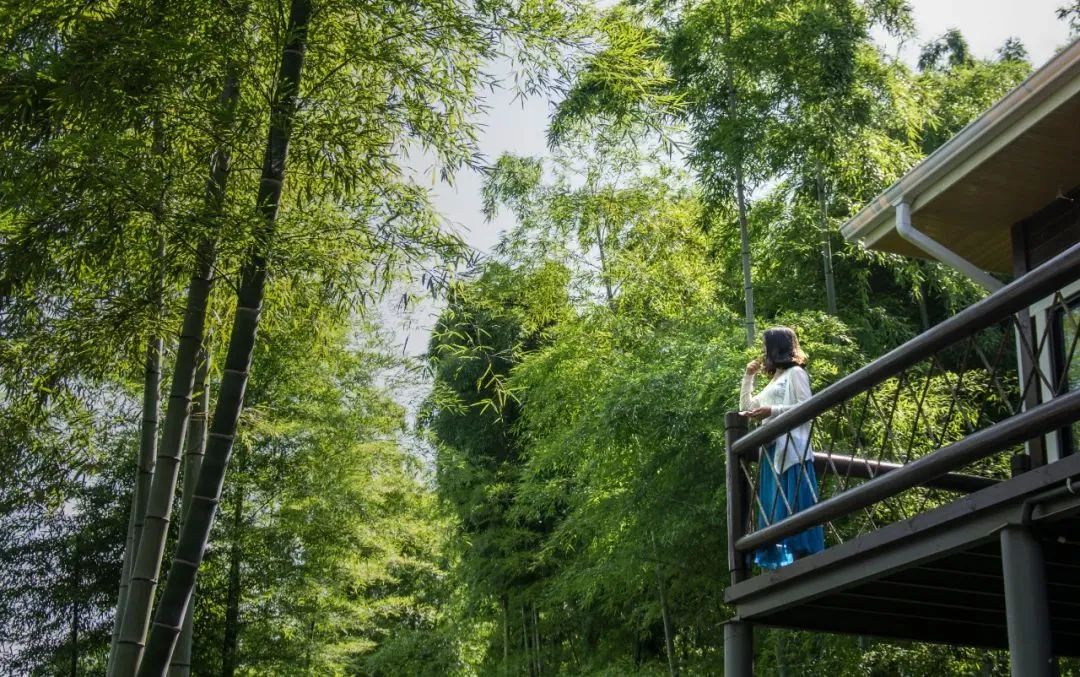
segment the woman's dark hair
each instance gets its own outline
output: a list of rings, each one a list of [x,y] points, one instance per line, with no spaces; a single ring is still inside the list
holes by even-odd
[[[795,366],[803,366],[806,362],[806,357],[800,347],[796,333],[788,327],[778,326],[764,331],[763,340],[765,352],[763,367],[765,373],[771,377],[779,369],[786,369]]]

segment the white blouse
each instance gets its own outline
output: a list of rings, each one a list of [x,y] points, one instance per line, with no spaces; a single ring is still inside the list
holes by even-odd
[[[802,367],[797,366],[782,371],[776,375],[757,396],[752,396],[755,374],[744,374],[740,396],[740,410],[747,411],[762,407],[771,407],[771,414],[761,422],[767,423],[812,396],[808,375]],[[810,423],[808,422],[794,429],[785,436],[774,458],[777,465],[777,472],[781,472],[801,462],[812,461],[813,453],[810,442]]]

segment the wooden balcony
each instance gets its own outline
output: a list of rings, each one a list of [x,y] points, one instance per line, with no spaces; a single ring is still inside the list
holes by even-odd
[[[1053,374],[1039,369],[1058,338],[1032,335],[1029,309],[1080,279],[1080,245],[1076,245],[998,292],[838,382],[768,424],[750,432],[745,418],[728,414],[728,531],[731,584],[725,596],[737,613],[726,634],[728,674],[751,675],[750,624],[1011,649],[1015,675],[1053,675],[1053,655],[1080,655],[1080,453],[1045,460],[1043,441],[1080,419],[1080,390],[1069,390],[1067,375],[1079,338],[1068,334]],[[770,524],[755,493],[762,446],[810,423],[821,495],[816,505]],[[774,571],[757,572],[750,563],[753,551],[816,525],[826,525],[827,549]]]

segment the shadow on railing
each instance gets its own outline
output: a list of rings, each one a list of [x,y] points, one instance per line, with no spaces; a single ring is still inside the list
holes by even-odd
[[[920,513],[1001,481],[1046,458],[1044,436],[1064,428],[1063,442],[1076,435],[1069,426],[1080,418],[1080,359],[1075,360],[1080,309],[1068,300],[1067,287],[1080,279],[1080,245],[1075,246],[995,293],[830,386],[769,423],[747,433],[747,419],[732,413],[726,419],[729,565],[733,584],[748,577],[752,552],[822,524],[827,544],[834,545]],[[806,481],[809,463],[793,466],[801,475],[793,490],[814,492],[810,506],[794,511],[806,501],[783,490],[784,448],[809,461],[806,443],[811,444],[817,487]],[[1032,306],[1039,308],[1033,323]],[[767,492],[759,491],[764,479]]]

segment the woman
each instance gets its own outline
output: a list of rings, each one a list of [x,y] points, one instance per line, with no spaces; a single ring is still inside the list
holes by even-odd
[[[741,388],[740,407],[744,415],[767,422],[811,396],[809,378],[803,367],[806,361],[794,331],[786,326],[767,329],[763,336],[764,354],[747,365]],[[813,504],[817,501],[817,480],[813,465],[813,452],[810,446],[810,424],[806,423],[766,445],[759,464],[760,476],[758,490],[757,523],[759,530]],[[764,569],[774,569],[791,564],[795,559],[824,550],[823,527],[815,526],[755,552],[754,562]],[[752,396],[755,377],[762,372],[771,380],[757,396]]]

